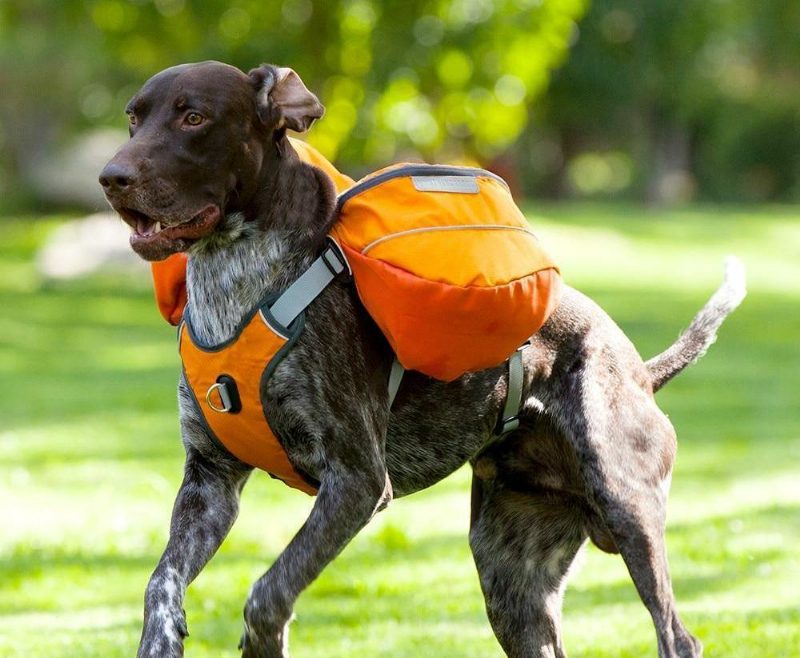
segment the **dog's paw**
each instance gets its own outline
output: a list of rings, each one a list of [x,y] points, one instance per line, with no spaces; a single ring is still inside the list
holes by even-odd
[[[142,634],[142,638],[136,658],[182,658],[184,654],[184,639],[189,635],[184,611],[180,610],[171,612],[165,609],[158,609],[154,615],[149,615]]]
[[[288,624],[276,632],[268,631],[256,633],[246,622],[238,646],[243,658],[289,658],[288,643]]]

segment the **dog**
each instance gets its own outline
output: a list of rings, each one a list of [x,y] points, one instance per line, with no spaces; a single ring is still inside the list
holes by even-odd
[[[409,371],[390,410],[386,384],[393,357],[386,340],[359,303],[353,284],[340,276],[307,308],[304,332],[260,389],[270,424],[294,467],[320,483],[309,518],[269,569],[253,585],[246,602],[240,648],[245,658],[288,657],[288,626],[297,598],[373,516],[393,499],[429,487],[468,462],[473,465],[471,544],[491,626],[506,655],[518,658],[565,657],[559,620],[567,573],[587,537],[604,551],[621,554],[654,624],[660,658],[699,658],[703,648],[679,618],[668,571],[664,540],[666,502],[677,444],[674,429],[655,403],[653,393],[705,352],[723,321],[745,296],[743,270],[732,261],[722,285],[672,347],[644,363],[626,336],[596,303],[567,286],[556,309],[524,351],[524,399],[517,430],[493,442],[493,431],[505,401],[508,377],[505,365],[465,375],[449,384]],[[294,71],[265,64],[246,73],[222,63],[205,62],[168,68],[150,79],[129,103],[130,139],[104,168],[99,180],[111,205],[131,228],[131,247],[146,260],[158,260],[178,251],[189,253],[187,284],[195,334],[208,345],[233,337],[245,314],[267,295],[290,286],[322,250],[334,219],[335,193],[323,172],[300,161],[288,142],[285,130],[304,131],[323,114],[323,107]],[[178,388],[182,439],[186,453],[184,478],[175,502],[167,546],[147,586],[139,657],[182,657],[187,628],[183,607],[184,591],[218,549],[236,519],[240,494],[252,470],[213,441],[182,376]]]

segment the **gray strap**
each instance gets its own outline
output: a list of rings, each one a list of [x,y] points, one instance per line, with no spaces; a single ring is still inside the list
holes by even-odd
[[[294,319],[300,315],[327,286],[335,277],[348,269],[346,261],[338,247],[332,241],[323,252],[301,276],[290,285],[270,307],[270,313],[277,322],[284,327],[288,327]]]
[[[516,429],[519,427],[519,420],[518,416],[522,402],[522,396],[524,373],[521,351],[524,348],[520,348],[511,355],[508,361],[508,382],[505,406],[504,407],[498,433],[503,435]]]
[[[395,357],[392,364],[388,384],[388,394],[389,408],[391,409],[404,375],[405,369]]]

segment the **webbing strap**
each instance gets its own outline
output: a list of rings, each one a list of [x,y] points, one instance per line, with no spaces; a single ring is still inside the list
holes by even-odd
[[[286,289],[270,307],[270,313],[274,319],[284,327],[288,327],[340,273],[350,270],[347,261],[336,242],[330,240],[328,246],[303,274]],[[392,364],[388,384],[389,407],[391,408],[402,381],[405,370],[395,357]]]
[[[514,430],[519,427],[519,412],[521,407],[524,375],[521,350],[526,346],[517,349],[509,358],[508,363],[508,382],[505,405],[498,428],[498,432],[501,436]]]
[[[393,361],[390,372],[388,383],[388,396],[389,408],[391,409],[404,375],[405,370],[396,357]]]
[[[347,262],[336,244],[331,240],[327,247],[305,272],[286,289],[270,307],[270,312],[274,319],[284,327],[288,327],[294,319],[300,315],[328,285],[335,277],[348,269]]]

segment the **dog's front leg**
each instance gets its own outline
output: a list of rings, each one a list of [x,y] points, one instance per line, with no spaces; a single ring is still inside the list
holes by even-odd
[[[192,448],[188,446],[184,477],[176,499],[173,511],[168,544],[149,582],[145,595],[144,624],[137,658],[177,658],[183,655],[183,641],[188,634],[183,607],[184,595],[187,587],[214,554],[229,531],[238,513],[240,492],[251,470],[228,462],[222,464],[211,461]]]
[[[359,455],[361,464],[343,463],[330,457],[321,479],[321,487],[308,519],[270,569],[253,585],[244,610],[245,628],[241,643],[244,658],[286,658],[288,654],[288,626],[296,598],[321,572],[324,568],[392,497],[391,486],[382,456],[374,445],[364,448],[364,453],[372,453],[372,459],[366,454]]]

